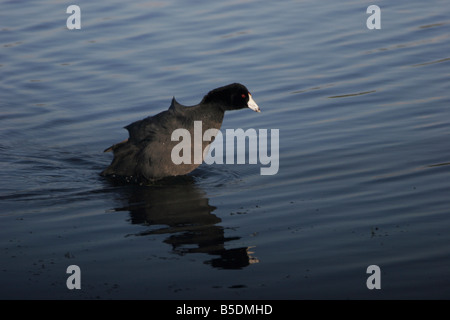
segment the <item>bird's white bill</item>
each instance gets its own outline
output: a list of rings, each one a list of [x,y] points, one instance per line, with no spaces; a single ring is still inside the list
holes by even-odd
[[[257,112],[261,112],[259,107],[256,103],[252,98],[251,94],[249,92],[249,96],[248,107],[252,110]]]

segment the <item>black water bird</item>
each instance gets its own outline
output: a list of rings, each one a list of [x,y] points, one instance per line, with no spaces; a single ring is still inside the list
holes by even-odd
[[[202,100],[199,104],[192,106],[184,106],[180,104],[173,98],[169,109],[153,116],[132,123],[125,127],[128,131],[129,138],[106,149],[105,152],[113,151],[114,157],[110,165],[100,175],[119,179],[131,182],[146,183],[166,177],[184,175],[192,171],[200,165],[204,155],[202,151],[200,161],[176,164],[172,158],[172,150],[180,141],[172,141],[172,134],[177,129],[187,130],[192,137],[195,133],[193,129],[198,130],[194,123],[201,124],[201,133],[202,137],[208,129],[220,129],[225,111],[242,109],[247,107],[256,112],[261,112],[257,104],[256,104],[247,88],[238,82],[212,90]],[[210,141],[202,141],[202,150],[208,147],[214,139],[214,134]],[[193,149],[191,160],[196,156]]]

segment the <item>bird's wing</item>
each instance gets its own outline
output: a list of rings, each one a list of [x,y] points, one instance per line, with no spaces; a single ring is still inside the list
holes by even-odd
[[[184,106],[180,104],[173,98],[170,106],[168,110],[159,113],[153,116],[148,117],[142,120],[137,121],[130,124],[125,127],[129,133],[129,140],[133,142],[149,141],[152,140],[153,136],[161,132],[165,132],[173,126],[174,121],[178,121],[178,120],[184,113]]]
[[[172,98],[171,104],[169,108],[169,111],[174,113],[176,114],[183,113],[185,106],[182,105],[176,101],[175,97]]]
[[[118,147],[124,144],[129,140],[127,139],[124,140],[124,141],[117,143],[104,150],[104,152],[109,152],[113,151]]]

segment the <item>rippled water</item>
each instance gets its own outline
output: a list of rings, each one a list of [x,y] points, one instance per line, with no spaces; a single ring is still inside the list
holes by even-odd
[[[1,203],[0,298],[73,298],[208,299],[409,298],[450,298],[449,176],[450,152],[450,54],[450,9],[445,1],[381,2],[381,30],[369,30],[366,26],[368,1],[279,1],[270,3],[257,1],[197,2],[188,4],[176,2],[115,1],[77,2],[81,9],[81,30],[66,29],[66,8],[72,3],[64,1],[42,1],[24,4],[14,1],[0,2],[0,199]],[[174,95],[181,104],[194,105],[211,89],[233,82],[245,83],[262,110],[261,115],[247,110],[227,113],[221,130],[237,128],[280,129],[279,168],[277,175],[261,176],[260,165],[205,164],[188,176],[165,181],[149,187],[115,184],[97,175],[112,159],[103,149],[128,137],[124,125],[166,109]],[[81,268],[81,290],[66,289],[67,267],[74,264]],[[381,290],[369,290],[366,285],[368,265],[378,265],[381,270]]]

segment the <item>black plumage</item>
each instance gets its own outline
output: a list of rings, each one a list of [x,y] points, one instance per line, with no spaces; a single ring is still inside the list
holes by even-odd
[[[255,111],[261,112],[245,85],[235,83],[209,91],[198,105],[190,106],[184,106],[180,104],[173,98],[169,109],[153,116],[132,123],[125,127],[129,133],[129,138],[108,148],[105,152],[113,151],[114,157],[109,167],[104,170],[100,175],[141,183],[155,180],[171,176],[185,175],[198,167],[201,163],[187,163],[175,164],[171,159],[172,149],[180,142],[170,139],[175,129],[186,129],[192,136],[194,132],[194,121],[201,121],[202,135],[209,129],[220,129],[225,111],[242,109],[247,107]],[[202,141],[202,151],[209,145],[212,141]],[[192,160],[194,154],[192,149]]]

